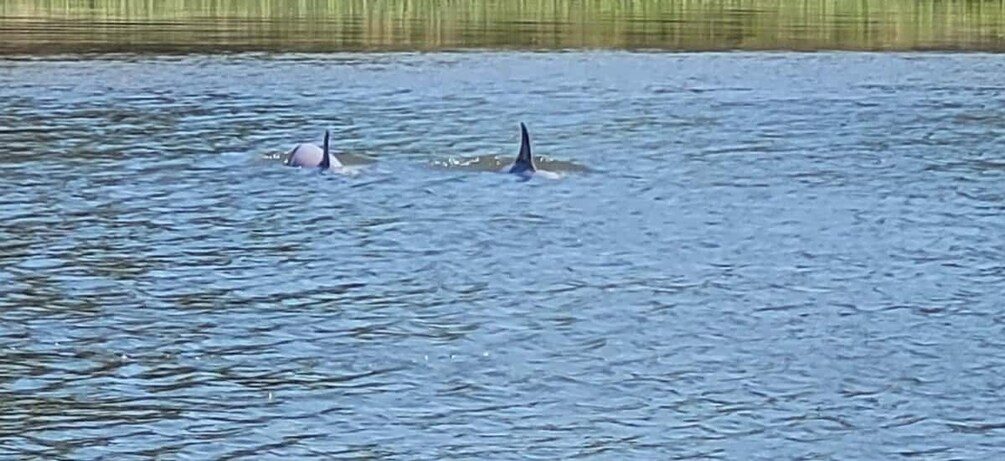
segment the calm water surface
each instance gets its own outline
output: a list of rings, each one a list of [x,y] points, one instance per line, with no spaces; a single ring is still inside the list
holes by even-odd
[[[812,53],[651,54],[618,52],[474,53],[184,56],[24,57],[0,62],[0,457],[6,459],[927,459],[992,459],[1005,449],[1005,61],[994,55]],[[527,122],[540,154],[589,169],[555,181],[518,182],[512,177],[446,165],[495,154],[506,160],[516,153],[519,121]],[[316,140],[329,127],[339,149],[375,161],[353,177],[283,168],[279,156],[297,142]]]

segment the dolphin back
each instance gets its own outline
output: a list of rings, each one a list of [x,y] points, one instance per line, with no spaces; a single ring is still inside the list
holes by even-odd
[[[310,143],[302,143],[295,146],[288,155],[285,162],[286,166],[303,167],[312,167],[319,166],[322,160],[323,154],[322,149],[315,145]]]
[[[295,146],[288,154],[284,162],[288,166],[310,168],[317,168],[321,170],[328,170],[333,168],[337,168],[342,166],[339,160],[332,152],[330,146],[330,132],[326,129],[322,146],[311,143],[302,143]]]

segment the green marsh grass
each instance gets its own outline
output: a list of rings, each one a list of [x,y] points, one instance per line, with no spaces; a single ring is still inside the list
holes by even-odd
[[[746,50],[1005,50],[1005,0],[707,0],[513,0],[497,1],[441,0],[6,0],[0,3],[0,53],[33,53],[89,51],[327,51],[473,49],[583,49]]]

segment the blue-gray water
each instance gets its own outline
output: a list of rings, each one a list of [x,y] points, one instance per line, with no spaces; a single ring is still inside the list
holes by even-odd
[[[1005,63],[995,54],[746,53],[688,54],[601,52],[491,53],[62,57],[0,60],[0,459],[718,459],[731,460],[992,459],[1005,451]],[[517,152],[519,121],[527,122],[539,154],[591,169],[552,182],[441,166],[494,153],[507,160]],[[281,166],[280,155],[298,141],[318,141],[324,128],[332,129],[336,147],[376,161],[354,176],[326,175]]]

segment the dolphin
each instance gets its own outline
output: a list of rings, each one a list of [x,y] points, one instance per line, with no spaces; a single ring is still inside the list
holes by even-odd
[[[504,167],[502,172],[518,175],[528,179],[532,176],[536,175],[552,179],[558,179],[559,175],[557,173],[538,169],[533,156],[531,148],[529,135],[525,124],[520,122],[521,132],[521,144],[519,152],[514,162]]]
[[[323,170],[338,168],[342,166],[338,159],[330,153],[329,142],[330,133],[326,129],[324,137],[323,148],[320,148],[316,145],[312,143],[302,143],[295,146],[289,153],[284,163],[288,166],[316,168]]]

